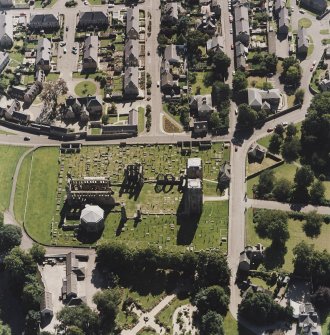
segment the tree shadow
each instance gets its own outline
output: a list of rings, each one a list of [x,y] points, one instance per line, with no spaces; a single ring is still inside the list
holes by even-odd
[[[286,244],[273,242],[270,246],[266,248],[265,252],[264,265],[267,270],[271,270],[277,268],[281,268],[283,265],[285,260],[284,259],[285,255],[287,252],[287,247],[284,245]]]

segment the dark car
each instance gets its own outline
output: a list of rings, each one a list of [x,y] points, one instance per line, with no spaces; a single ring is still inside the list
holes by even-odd
[[[24,141],[30,141],[30,137],[26,136],[25,138],[24,136]]]

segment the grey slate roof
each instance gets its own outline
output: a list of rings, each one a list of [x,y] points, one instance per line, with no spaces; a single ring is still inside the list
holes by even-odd
[[[124,51],[125,55],[125,64],[128,64],[133,60],[137,62],[138,62],[139,56],[139,41],[134,39],[128,39],[125,45]]]
[[[94,36],[90,36],[85,39],[84,55],[84,59],[89,59],[94,60],[97,64],[98,56],[98,36],[92,35]]]
[[[139,89],[139,87],[138,82],[139,84],[138,75],[138,68],[136,67],[128,67],[125,72],[124,81],[124,88],[125,92],[129,93],[128,90],[135,90],[137,93]]]
[[[138,111],[135,109],[133,109],[129,111],[128,122],[129,125],[137,125],[138,123]]]
[[[297,45],[298,49],[303,48],[301,47],[308,48],[308,41],[306,29],[302,27],[300,27],[299,29],[298,27],[297,38]]]
[[[57,18],[52,14],[36,14],[31,16],[29,26],[34,29],[42,29],[51,27],[55,28],[59,28],[59,22]]]
[[[79,28],[84,27],[92,26],[96,27],[101,26],[105,26],[109,25],[109,21],[107,15],[105,14],[101,11],[94,11],[90,12],[81,12],[79,16],[79,20],[78,25]]]
[[[285,6],[281,8],[279,14],[279,29],[281,29],[283,27],[289,27],[289,17],[288,10]]]
[[[2,12],[1,14],[0,12],[0,40],[2,39],[4,35],[6,35],[10,38],[13,39],[13,26],[9,16],[4,13],[6,12]]]
[[[51,42],[46,38],[42,38],[38,40],[36,58],[36,64],[43,63],[48,63],[50,62],[51,52]]]
[[[127,10],[126,23],[126,31],[127,33],[132,29],[139,33],[139,11],[137,7],[132,7],[134,8],[129,7]]]
[[[164,55],[165,60],[169,62],[170,64],[173,63],[177,63],[181,62],[181,58],[178,54],[177,50],[177,46],[173,44],[165,46]]]
[[[166,15],[170,16],[175,19],[178,19],[178,3],[176,2],[169,2],[165,4],[164,9],[164,15]]]
[[[223,36],[217,35],[219,36],[214,36],[210,39],[207,42],[206,49],[207,47],[207,52],[212,51],[210,50],[218,49],[223,50],[224,48],[224,40]]]
[[[234,7],[235,24],[235,28],[236,36],[242,33],[245,33],[249,35],[249,14],[248,9],[246,6],[242,5],[238,5]]]

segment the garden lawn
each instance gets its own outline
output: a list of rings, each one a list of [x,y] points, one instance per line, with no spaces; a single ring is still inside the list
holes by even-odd
[[[58,161],[58,148],[40,148],[33,153],[32,169],[29,190],[27,196],[27,210],[25,220],[25,228],[29,234],[38,241],[44,243],[50,243],[51,221],[55,212],[56,202],[55,197],[57,185],[57,177],[59,168]],[[22,213],[22,208],[20,208],[24,203],[19,196],[15,198],[15,200],[17,206],[16,210],[18,213]],[[21,186],[27,188],[23,183]],[[23,180],[25,178],[20,176]]]
[[[38,0],[36,0],[35,3],[35,8],[48,8],[53,7],[57,0],[51,0],[49,4],[48,5],[43,7],[42,5],[42,1]]]
[[[182,128],[180,128],[173,122],[170,119],[167,115],[164,115],[163,118],[163,128],[166,133],[178,133],[182,132]]]
[[[197,87],[200,87],[200,93],[198,93],[202,95],[205,94],[210,94],[212,90],[212,86],[206,86],[204,82],[204,78],[207,73],[205,72],[195,72],[196,77],[196,81],[193,85],[192,83],[192,94],[196,94]]]
[[[254,335],[254,333],[250,331],[246,328],[241,325],[235,320],[230,312],[228,312],[224,319],[224,334],[227,335]]]
[[[289,219],[288,221],[288,225],[290,236],[289,240],[286,242],[287,252],[285,256],[285,262],[282,268],[284,271],[291,272],[293,271],[293,249],[299,242],[304,241],[309,244],[314,244],[316,250],[320,250],[321,251],[325,249],[330,252],[329,240],[330,232],[330,225],[324,223],[322,224],[321,233],[317,238],[311,238],[307,237],[303,230],[304,221]],[[262,244],[266,247],[271,244],[271,240],[267,239],[263,239],[259,237],[254,228],[253,217],[253,210],[249,208],[247,212],[246,225],[246,245],[254,245],[258,243]]]
[[[310,19],[306,18],[301,18],[298,22],[298,26],[301,27],[308,28],[312,25],[312,21]]]
[[[140,133],[144,131],[145,125],[145,109],[143,107],[139,107],[138,110],[138,133]]]
[[[280,166],[273,169],[274,173],[274,174],[277,179],[284,178],[288,180],[293,181],[295,173],[296,173],[297,166],[293,164],[284,163],[284,164]],[[257,176],[247,181],[247,196],[250,198],[254,197],[253,196],[253,185],[257,185],[259,182],[259,176]]]
[[[6,146],[0,145],[0,158],[1,156],[0,165],[0,183],[1,187],[0,198],[0,211],[4,211],[9,207],[10,197],[12,185],[12,178],[15,172],[16,166],[20,157],[28,148],[24,147]]]
[[[75,92],[78,96],[83,97],[89,95],[95,95],[96,91],[97,88],[95,83],[91,81],[86,81],[88,80],[78,83],[75,87]]]
[[[49,73],[46,78],[46,81],[56,81],[59,77],[59,73]]]
[[[170,329],[169,333],[172,334],[173,319],[173,315],[176,309],[180,307],[181,306],[189,304],[189,300],[188,298],[182,299],[182,300],[177,297],[175,299],[171,301],[171,303],[166,306],[163,310],[156,315],[156,318],[157,322],[167,329]]]
[[[323,183],[325,187],[325,198],[328,200],[330,200],[330,181],[327,181],[323,182]]]

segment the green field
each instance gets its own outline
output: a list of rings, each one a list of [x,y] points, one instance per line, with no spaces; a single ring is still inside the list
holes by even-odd
[[[298,25],[300,27],[308,28],[312,25],[312,21],[310,19],[306,18],[301,18],[300,20],[299,18]]]
[[[325,249],[329,252],[330,250],[329,242],[330,230],[330,225],[323,223],[321,230],[321,234],[317,238],[313,238],[307,237],[303,230],[304,221],[289,219],[288,221],[288,225],[290,236],[289,240],[286,242],[287,252],[284,259],[285,259],[284,265],[282,267],[282,271],[293,272],[293,266],[292,262],[293,258],[293,249],[299,242],[304,241],[309,244],[314,244],[316,250],[320,250],[321,251]],[[267,247],[272,243],[269,239],[261,239],[256,233],[254,228],[253,217],[253,213],[252,209],[248,209],[247,213],[246,224],[246,245],[254,245],[260,243]]]
[[[16,166],[20,157],[28,148],[24,147],[4,146],[0,144],[0,157],[2,158],[0,161],[0,184],[2,185],[0,195],[0,211],[3,211],[9,207],[10,196],[12,185],[12,178],[14,175]]]
[[[138,110],[138,133],[140,133],[144,131],[145,125],[145,111],[143,107],[139,107]]]
[[[228,211],[228,201],[214,202],[206,202],[197,226],[186,222],[176,215],[182,196],[176,187],[159,190],[155,187],[155,183],[147,180],[154,180],[159,173],[170,173],[179,179],[180,172],[185,168],[187,157],[181,155],[180,149],[172,145],[165,145],[143,146],[134,145],[123,147],[116,146],[102,147],[83,147],[80,154],[60,154],[58,148],[43,148],[36,151],[24,160],[19,176],[15,201],[15,213],[18,220],[23,222],[26,202],[26,210],[25,225],[28,232],[38,241],[46,244],[77,245],[82,244],[76,238],[73,232],[63,232],[60,228],[57,234],[51,235],[52,224],[55,232],[61,219],[61,211],[66,194],[65,188],[67,172],[75,177],[90,176],[110,176],[113,184],[123,182],[123,167],[130,163],[141,162],[144,167],[145,184],[137,197],[133,198],[127,193],[119,194],[120,186],[113,185],[114,197],[117,203],[126,203],[127,217],[133,217],[136,212],[137,205],[141,205],[142,215],[142,221],[136,225],[133,220],[128,220],[124,226],[120,227],[120,212],[118,206],[107,215],[105,222],[106,227],[101,239],[116,240],[138,246],[146,246],[153,243],[161,245],[166,248],[172,248],[178,245],[189,245],[195,249],[203,249],[211,247],[219,247],[223,252],[227,250],[226,243],[220,246],[221,237],[227,237]],[[193,149],[192,157],[201,157],[204,163],[203,172],[206,179],[216,181],[221,161],[229,159],[229,150],[224,148],[222,143],[212,145],[212,149],[199,151],[197,147]],[[207,183],[207,195],[216,195],[217,183]],[[29,169],[32,164],[31,178]]]
[[[97,88],[96,84],[95,83],[91,81],[86,80],[81,82],[75,86],[75,92],[79,97],[83,97],[89,95],[95,95]]]
[[[196,91],[199,86],[200,89],[200,93],[198,94],[210,94],[212,90],[212,86],[206,86],[204,82],[204,78],[206,74],[205,72],[195,72],[196,77],[196,81],[194,84],[193,83],[191,88],[192,90],[192,94],[197,94]]]

